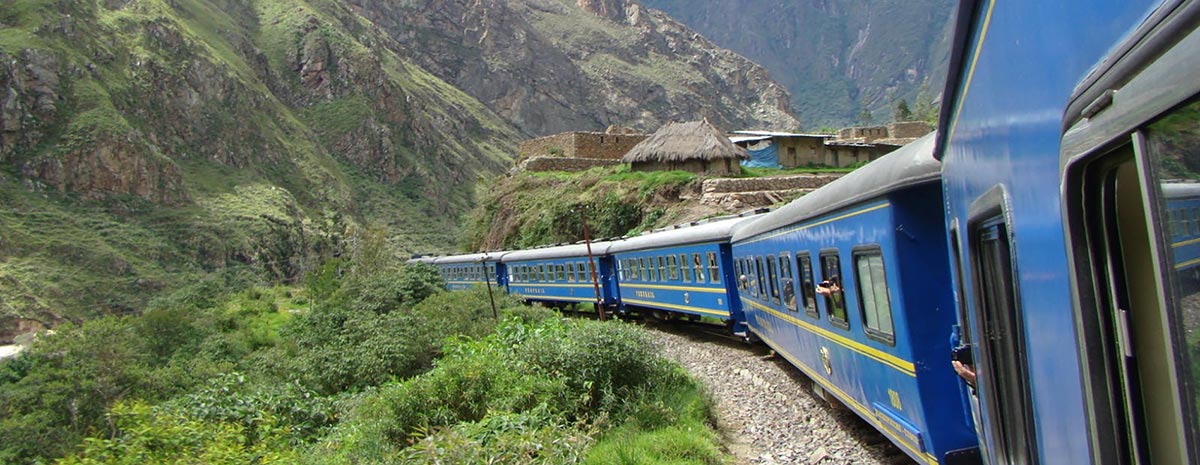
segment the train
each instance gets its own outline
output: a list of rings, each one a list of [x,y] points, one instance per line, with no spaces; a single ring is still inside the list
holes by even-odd
[[[607,312],[724,321],[733,333],[765,343],[807,375],[818,392],[850,408],[920,464],[1200,463],[1200,140],[1200,2],[1183,0],[997,1],[959,2],[936,131],[780,208],[592,243],[422,259],[438,267],[451,288],[485,283],[543,305],[590,303]]]

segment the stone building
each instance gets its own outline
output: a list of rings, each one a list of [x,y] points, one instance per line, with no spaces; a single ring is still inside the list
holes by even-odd
[[[744,148],[734,145],[726,135],[706,120],[682,123],[669,123],[630,150],[620,161],[630,164],[633,171],[681,170],[714,175],[720,175],[740,173],[740,161],[749,159],[749,155]]]
[[[884,126],[848,128],[840,130],[836,136],[823,134],[804,134],[757,131],[736,131],[730,139],[737,145],[747,149],[752,157],[751,166],[775,166],[783,168],[792,168],[814,165],[842,167],[876,159],[930,132],[932,128],[924,122],[890,123]]]

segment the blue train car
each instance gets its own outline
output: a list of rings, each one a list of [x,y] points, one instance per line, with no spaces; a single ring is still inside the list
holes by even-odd
[[[1200,3],[1189,1],[1077,0],[1069,1],[963,2],[939,128],[948,239],[961,311],[962,342],[972,350],[963,374],[976,382],[971,398],[984,456],[992,464],[1073,464],[1200,463],[1200,298],[1191,271],[1190,212],[1173,214],[1173,190],[1193,188],[1200,180],[1196,147],[1200,145],[1200,32]]]
[[[1170,247],[1175,273],[1187,279],[1185,285],[1193,286],[1200,281],[1200,183],[1180,179],[1160,183],[1165,204],[1164,209],[1167,223],[1166,227],[1170,242]]]
[[[688,315],[697,319],[702,316],[716,317],[729,322],[735,333],[745,333],[744,318],[738,301],[729,242],[733,227],[755,217],[748,215],[731,218],[723,218],[649,233],[615,242],[609,250],[617,266],[619,291],[622,311],[639,313],[654,312],[660,316]]]
[[[498,260],[505,252],[491,252],[439,257],[434,258],[431,262],[440,272],[449,290],[461,290],[468,289],[476,285],[487,285],[490,278],[492,286],[503,286],[503,267]],[[499,265],[501,269],[497,269]]]
[[[590,245],[592,257],[590,261],[587,244],[576,244],[508,252],[499,259],[507,271],[508,293],[530,302],[537,302],[553,306],[560,306],[573,303],[594,303],[613,308],[617,305],[616,281],[612,259],[607,253],[613,242],[595,242]]]
[[[757,336],[807,374],[823,394],[832,394],[892,440],[918,462],[933,464],[978,463],[979,457],[976,438],[947,355],[951,351],[949,336],[955,317],[941,206],[940,165],[933,155],[932,134],[879,159],[734,231],[732,249],[748,325]]]

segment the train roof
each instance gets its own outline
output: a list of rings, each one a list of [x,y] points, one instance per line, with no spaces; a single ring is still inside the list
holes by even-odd
[[[880,196],[895,190],[940,180],[941,164],[933,155],[936,132],[927,135],[888,154],[822,187],[795,200],[775,211],[761,216],[757,220],[738,226],[733,233],[732,240],[736,242],[743,240]]]
[[[1166,182],[1160,185],[1165,198],[1172,199],[1196,197],[1200,197],[1200,183],[1184,181],[1178,182]]]
[[[703,222],[680,225],[668,229],[655,231],[615,242],[609,250],[610,253],[616,253],[650,249],[668,246],[676,246],[717,241],[726,241],[731,237],[734,226],[762,216],[762,214],[745,214],[732,217],[723,217],[710,219]]]
[[[432,263],[440,265],[445,264],[478,263],[484,261],[498,261],[499,257],[508,252],[500,251],[502,252],[484,252],[478,253],[436,257]]]
[[[506,253],[500,257],[500,262],[507,263],[518,261],[581,257],[587,257],[588,253],[586,242],[573,244],[514,251]],[[614,241],[600,241],[591,243],[591,251],[593,256],[601,256],[607,254]]]

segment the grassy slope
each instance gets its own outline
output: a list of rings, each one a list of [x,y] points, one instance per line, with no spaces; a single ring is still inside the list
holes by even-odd
[[[360,224],[387,225],[396,251],[450,249],[458,214],[471,206],[472,178],[456,183],[446,178],[446,160],[468,173],[496,172],[505,164],[517,137],[515,131],[476,101],[389,52],[373,49],[358,40],[371,30],[346,31],[346,11],[329,2],[266,0],[250,3],[195,0],[136,0],[115,11],[89,2],[57,5],[29,0],[13,0],[0,9],[0,52],[15,56],[30,48],[47,52],[79,68],[91,63],[95,72],[64,75],[61,117],[33,147],[22,147],[0,166],[0,318],[19,316],[50,322],[139,309],[154,297],[216,270],[248,268],[265,278],[284,279],[337,249]],[[400,136],[392,155],[406,175],[395,183],[333,151],[330,143],[365,117],[384,125],[391,123],[370,106],[363,89],[346,89],[347,97],[295,109],[274,93],[243,54],[248,45],[262,51],[285,84],[295,91],[300,82],[286,61],[294,56],[299,26],[316,17],[347,62],[380,53],[389,86],[408,92],[416,110],[402,117],[424,132],[425,147]],[[151,135],[148,156],[179,169],[188,200],[171,208],[123,195],[91,202],[54,191],[21,175],[18,162],[41,157],[54,157],[106,135]],[[195,60],[219,70],[221,84],[238,92],[230,102],[211,102],[195,120],[163,121],[177,116],[139,100],[156,92],[155,82],[133,63],[149,63],[182,73]],[[220,141],[246,164],[237,166],[213,160],[213,137],[190,139],[176,135],[199,125],[218,133],[222,127],[254,136],[247,140]],[[183,45],[175,48],[157,47],[151,29],[177,32]],[[77,40],[52,32],[56,24],[68,24],[79,34]],[[413,129],[390,127],[391,132],[407,135]],[[163,134],[164,127],[183,129]]]

